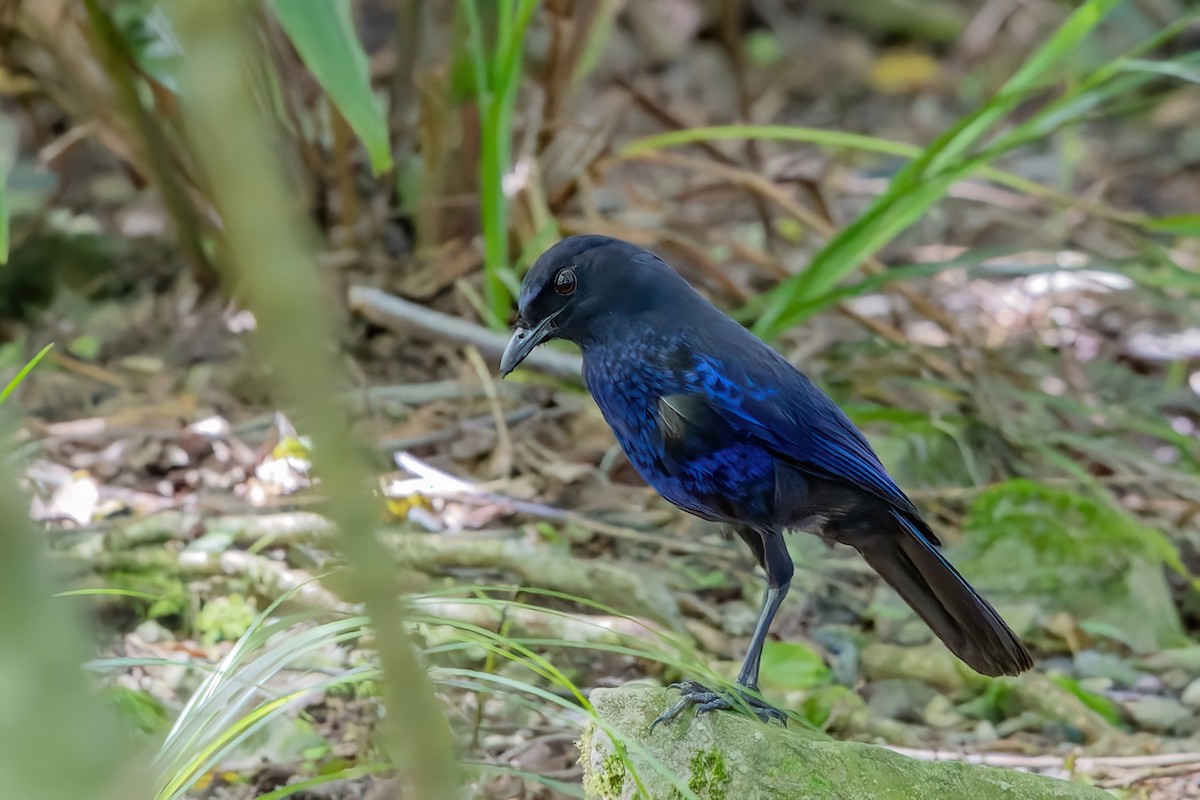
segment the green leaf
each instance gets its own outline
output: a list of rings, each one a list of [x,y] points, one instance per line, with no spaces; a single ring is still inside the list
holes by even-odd
[[[799,642],[767,641],[763,648],[760,672],[760,687],[782,690],[800,690],[831,683],[832,674],[820,655]]]
[[[496,26],[494,43],[485,42],[483,20],[479,0],[461,0],[459,4],[466,24],[482,131],[479,166],[481,223],[484,241],[485,292],[487,305],[482,316],[492,327],[501,328],[511,305],[511,294],[508,283],[515,280],[508,257],[508,201],[504,189],[504,178],[511,166],[512,116],[520,80],[525,33],[537,4],[537,0],[506,0],[496,5]]]
[[[1079,682],[1065,675],[1051,675],[1051,680],[1081,701],[1084,705],[1102,716],[1114,726],[1123,727],[1124,721],[1119,706],[1109,698],[1091,691],[1082,686]]]
[[[281,25],[307,67],[366,147],[374,173],[379,174],[393,168],[386,117],[370,88],[367,57],[355,32],[349,0],[274,0],[272,5]]]
[[[1183,214],[1156,218],[1147,221],[1147,227],[1158,231],[1192,237],[1200,237],[1200,214]]]
[[[866,260],[921,217],[956,182],[986,165],[1003,151],[996,146],[972,155],[978,143],[1030,93],[1049,82],[1055,68],[1072,55],[1083,39],[1116,4],[1119,0],[1092,0],[1081,5],[1003,86],[999,93],[979,109],[959,120],[895,175],[886,191],[852,224],[837,234],[814,258],[808,269],[776,286],[764,303],[764,312],[754,328],[760,335],[771,337],[804,319],[815,297],[828,293]],[[1010,138],[1009,149],[1021,142]]]
[[[146,734],[161,734],[170,726],[166,710],[162,704],[148,692],[120,686],[114,686],[106,690],[105,694],[123,719],[138,732]]]
[[[99,356],[102,349],[102,344],[96,336],[89,334],[84,334],[74,339],[67,344],[67,350],[74,356],[84,361],[95,361]]]
[[[171,91],[178,93],[177,71],[182,54],[182,48],[175,35],[169,18],[158,0],[127,0],[113,5],[111,13],[113,21],[119,30],[139,68],[147,75]]]

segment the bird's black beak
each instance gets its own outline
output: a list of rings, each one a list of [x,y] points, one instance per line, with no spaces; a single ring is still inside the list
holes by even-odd
[[[557,313],[551,315],[532,327],[528,327],[519,320],[501,358],[499,373],[501,378],[505,377],[515,369],[530,353],[536,346],[552,337],[555,327],[554,321]]]

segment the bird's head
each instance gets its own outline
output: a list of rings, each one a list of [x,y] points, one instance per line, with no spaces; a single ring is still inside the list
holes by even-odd
[[[518,303],[519,315],[512,336],[501,358],[500,375],[505,376],[518,366],[538,344],[558,338],[580,343],[607,320],[645,308],[660,296],[658,289],[678,293],[680,283],[686,289],[687,285],[671,268],[647,250],[619,239],[596,235],[582,235],[566,238],[543,253],[524,278]]]

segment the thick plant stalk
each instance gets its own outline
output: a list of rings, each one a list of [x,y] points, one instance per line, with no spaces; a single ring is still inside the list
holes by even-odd
[[[177,4],[178,30],[186,53],[181,76],[181,102],[196,154],[223,222],[231,262],[242,294],[258,321],[262,358],[273,367],[276,395],[312,436],[319,474],[330,500],[329,515],[343,532],[341,543],[371,618],[383,672],[388,713],[384,745],[418,798],[457,797],[458,785],[453,738],[430,683],[409,642],[396,599],[399,589],[393,564],[374,535],[375,507],[368,496],[369,478],[345,426],[346,412],[336,399],[341,383],[333,358],[336,339],[327,298],[322,297],[311,245],[316,240],[303,223],[293,195],[288,192],[252,88],[251,66],[257,54],[248,35],[248,3],[190,0]]]
[[[100,698],[89,689],[82,663],[89,655],[90,636],[79,618],[80,599],[53,596],[58,588],[50,578],[43,549],[44,537],[35,534],[28,522],[29,500],[18,491],[9,458],[0,459],[0,608],[0,641],[6,642],[0,654],[0,740],[0,779],[5,797],[109,800],[148,797],[148,791],[131,780],[119,786],[127,741],[111,709],[105,709]],[[0,423],[0,440],[12,441],[6,413]]]

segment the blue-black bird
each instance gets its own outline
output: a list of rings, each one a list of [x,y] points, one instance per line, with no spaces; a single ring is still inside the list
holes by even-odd
[[[743,699],[764,720],[784,716],[755,696],[762,649],[774,617],[789,588],[794,566],[781,534],[798,528],[855,548],[956,656],[977,671],[988,676],[1015,675],[1033,666],[1027,650],[998,614],[939,553],[939,541],[911,501],[891,479],[864,436],[833,401],[783,357],[704,298],[660,258],[645,249],[611,237],[586,235],[567,238],[545,252],[525,277],[518,302],[519,318],[500,365],[501,376],[509,374],[539,343],[556,338],[575,342],[582,350],[584,381],[633,466],[654,489],[676,506],[699,517],[728,525],[749,546],[766,575],[767,587],[749,649],[737,679]],[[691,704],[701,711],[733,707],[737,699],[685,680],[682,699],[655,722],[671,718]]]

